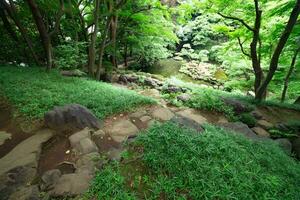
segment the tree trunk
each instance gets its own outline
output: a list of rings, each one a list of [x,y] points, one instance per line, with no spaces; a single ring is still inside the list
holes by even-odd
[[[33,16],[36,25],[39,32],[43,47],[46,55],[47,67],[47,71],[49,71],[52,67],[52,46],[50,37],[47,31],[47,29],[43,21],[43,19],[39,9],[35,1],[36,0],[26,0],[29,6]]]
[[[298,48],[295,52],[293,57],[292,60],[289,70],[285,78],[283,92],[282,90],[281,102],[283,103],[285,100],[288,87],[290,77],[292,74],[295,68],[295,65],[298,54],[300,50],[300,48]]]
[[[124,51],[124,65],[126,69],[128,66],[128,49],[127,42],[125,42]]]
[[[33,44],[27,33],[27,31],[21,23],[17,16],[16,9],[13,1],[11,0],[9,0],[9,6],[4,0],[4,5],[7,12],[18,28],[20,32],[23,39],[27,45],[29,49],[32,56],[32,57],[37,65],[41,65],[40,59],[39,58],[34,49]]]
[[[11,25],[8,20],[4,10],[2,6],[0,4],[0,16],[3,22],[3,24],[9,35],[14,41],[18,43],[19,41],[19,40],[16,33],[13,29]]]
[[[256,14],[255,25],[253,31],[253,38],[250,46],[251,54],[252,65],[254,72],[255,76],[255,80],[254,87],[255,93],[257,92],[263,78],[263,73],[259,57],[257,50],[260,34],[261,20],[262,12],[259,8],[258,3],[258,1],[255,1],[255,6]]]
[[[280,39],[274,52],[270,63],[269,70],[268,74],[267,74],[266,78],[260,86],[256,95],[256,99],[260,101],[264,98],[263,97],[267,90],[267,88],[275,73],[277,69],[280,56],[285,45],[297,21],[300,11],[300,0],[297,0],[295,5],[291,13],[290,17],[283,33]]]
[[[101,76],[101,70],[103,66],[103,57],[106,45],[106,41],[107,37],[110,27],[111,20],[111,16],[109,16],[106,23],[105,29],[102,36],[102,40],[99,48],[99,59],[97,68],[96,77],[97,80],[100,80]]]
[[[88,71],[90,76],[93,76],[94,74],[95,62],[96,54],[96,50],[95,48],[97,36],[98,30],[98,22],[99,16],[100,0],[96,0],[95,3],[94,20],[94,31],[91,36],[91,41],[90,41],[88,57]]]
[[[113,15],[111,21],[111,39],[113,50],[112,60],[112,64],[116,69],[117,67],[117,61],[116,57],[117,51],[116,42],[117,32],[117,28],[118,16],[117,15]]]

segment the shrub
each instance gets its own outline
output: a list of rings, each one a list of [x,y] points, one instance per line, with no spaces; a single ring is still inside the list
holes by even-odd
[[[56,47],[54,51],[55,53],[55,57],[54,64],[60,69],[75,69],[82,68],[85,63],[87,59],[86,50],[86,43],[82,42],[68,41],[64,44],[60,45]]]
[[[250,127],[254,127],[255,126],[257,121],[251,114],[247,113],[242,113],[244,114],[241,114],[239,118],[240,118],[240,121],[246,124]]]
[[[89,199],[195,199],[279,199],[292,200],[300,198],[300,164],[285,154],[278,146],[272,143],[251,141],[240,135],[233,134],[224,130],[209,125],[205,126],[205,131],[200,134],[192,130],[181,128],[177,125],[172,123],[167,123],[162,125],[156,125],[144,134],[139,135],[136,141],[129,146],[128,155],[119,165],[109,164],[103,171],[99,171],[91,186],[88,195]]]

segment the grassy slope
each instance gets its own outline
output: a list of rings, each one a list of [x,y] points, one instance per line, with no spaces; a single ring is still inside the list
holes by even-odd
[[[268,143],[254,143],[239,135],[235,135],[214,127],[207,125],[205,133],[200,134],[187,129],[183,129],[172,123],[167,123],[160,126],[155,126],[144,135],[140,135],[135,143],[131,145],[128,152],[124,153],[125,160],[118,164],[110,164],[97,174],[87,195],[87,199],[122,199],[283,199],[287,200],[300,199],[300,165],[275,145]]]
[[[0,89],[4,94],[18,110],[22,114],[31,118],[38,118],[43,117],[44,113],[50,110],[55,106],[63,105],[73,103],[77,103],[83,105],[92,110],[97,117],[102,118],[111,114],[129,110],[139,105],[153,103],[153,100],[139,95],[135,92],[124,89],[117,88],[108,84],[98,82],[91,80],[76,78],[69,78],[63,77],[55,70],[50,73],[46,73],[43,69],[35,68],[24,68],[8,66],[0,66]]]

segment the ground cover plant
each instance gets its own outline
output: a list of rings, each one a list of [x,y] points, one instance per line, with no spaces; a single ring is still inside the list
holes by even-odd
[[[193,199],[280,199],[291,200],[300,198],[300,193],[298,189],[300,185],[300,172],[299,163],[288,156],[275,144],[263,142],[253,142],[240,135],[236,135],[207,124],[203,133],[199,133],[189,129],[183,128],[170,122],[160,125],[156,125],[143,134],[139,135],[134,143],[129,144],[128,151],[123,153],[124,160],[119,164],[113,163],[105,166],[103,170],[98,172],[86,195],[86,199]]]
[[[58,71],[53,70],[52,72],[48,73],[39,68],[25,68],[9,66],[0,66],[0,87],[2,92],[17,109],[19,113],[31,118],[38,118],[43,117],[44,113],[50,110],[55,106],[65,105],[72,103],[77,103],[85,106],[92,111],[97,117],[102,118],[111,114],[133,109],[137,106],[154,103],[154,100],[137,94],[137,93],[125,89],[121,89],[105,83],[98,82],[93,80],[78,78],[62,77]]]

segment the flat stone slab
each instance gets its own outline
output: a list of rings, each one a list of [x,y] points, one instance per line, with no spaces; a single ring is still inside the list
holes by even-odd
[[[6,142],[4,141],[11,139],[11,134],[4,131],[0,131],[0,145],[2,145]]]
[[[270,133],[263,129],[264,128],[259,127],[255,127],[251,129],[258,135],[264,137],[270,137]]]
[[[78,149],[80,154],[86,154],[94,152],[98,152],[98,149],[95,143],[89,138],[85,138],[83,139],[79,142],[79,144]]]
[[[52,137],[53,133],[49,129],[45,129],[38,132],[34,135],[25,140],[19,144],[10,152],[7,155],[0,159],[0,175],[20,166],[30,165],[37,166],[37,163],[41,149],[42,144],[47,141]]]
[[[86,128],[74,134],[69,137],[70,145],[71,143],[72,148],[76,148],[79,144],[81,140],[87,138],[91,138],[91,136],[90,129],[88,128]]]
[[[68,174],[62,175],[56,184],[54,188],[50,193],[51,196],[56,197],[63,197],[61,196],[68,197],[73,197],[82,194],[88,190],[90,182],[92,178],[93,177],[85,173],[75,173],[73,174]]]
[[[117,142],[122,142],[127,139],[126,138],[130,136],[135,135],[139,132],[138,128],[131,122],[128,120],[123,119],[118,121],[117,121],[113,124],[111,129],[109,130],[108,130],[112,138]]]
[[[258,120],[257,123],[257,125],[267,130],[268,130],[274,127],[275,126],[271,123],[265,120]]]
[[[197,113],[197,110],[191,109],[186,109],[181,111],[180,111],[176,113],[178,115],[182,117],[187,118],[194,121],[199,124],[202,124],[207,123],[207,119],[201,115]]]
[[[156,109],[151,113],[153,114],[151,114],[153,118],[163,121],[167,121],[172,119],[175,116],[173,112],[171,112],[168,108],[160,107]]]
[[[223,124],[220,126],[228,130],[235,132],[235,133],[243,135],[250,139],[255,139],[253,140],[259,139],[259,136],[254,133],[246,124],[239,122],[235,122],[233,123],[229,123]]]

